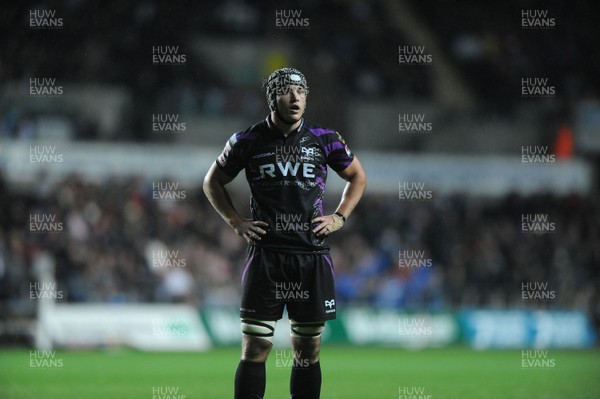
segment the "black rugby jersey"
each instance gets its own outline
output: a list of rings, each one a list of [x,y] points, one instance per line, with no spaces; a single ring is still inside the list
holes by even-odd
[[[244,131],[233,134],[226,144],[222,153],[217,159],[217,164],[228,176],[235,177],[244,168],[251,192],[251,204],[252,218],[270,224],[267,232],[256,245],[261,247],[284,252],[306,253],[329,251],[323,239],[316,236],[312,231],[314,227],[310,220],[323,214],[323,199],[328,169],[327,165],[337,172],[342,171],[350,165],[354,157],[341,135],[334,130],[322,128],[303,119],[300,126],[286,137],[273,124],[268,115],[265,120],[256,124]]]

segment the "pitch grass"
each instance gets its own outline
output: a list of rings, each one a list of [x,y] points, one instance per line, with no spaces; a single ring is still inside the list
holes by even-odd
[[[521,368],[521,351],[498,351],[478,352],[463,348],[412,351],[385,348],[327,347],[322,352],[323,383],[322,399],[370,399],[399,398],[401,388],[409,399],[484,399],[488,398],[509,399],[531,399],[600,398],[600,355],[599,351],[548,351],[547,357],[554,360],[554,368]],[[127,351],[105,352],[55,352],[55,359],[62,359],[62,367],[50,368],[31,368],[29,362],[29,350],[4,350],[0,352],[0,399],[136,399],[231,399],[233,375],[238,362],[239,350],[232,347],[201,353],[142,353]],[[268,362],[266,399],[289,398],[288,389],[290,369],[277,362],[275,348]],[[171,396],[153,393],[153,387],[177,389]]]

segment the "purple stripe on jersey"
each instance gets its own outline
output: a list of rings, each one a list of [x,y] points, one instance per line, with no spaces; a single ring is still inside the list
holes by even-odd
[[[320,212],[320,215],[323,215],[324,212],[323,201],[322,197],[318,198],[317,199],[315,202],[315,206],[316,205]]]
[[[322,192],[324,192],[325,188],[325,182],[323,178],[321,177],[316,177],[315,179],[318,185]]]
[[[319,164],[320,168],[322,171],[325,177],[326,175],[327,177],[327,168],[326,164]],[[320,182],[321,182],[325,183],[324,182],[322,178],[320,178]]]
[[[245,278],[245,276],[249,267],[251,263],[254,258],[255,255],[253,254],[249,259],[245,265],[243,270],[242,277],[242,286],[243,286]]]
[[[335,141],[325,146],[325,148],[326,156],[329,157],[330,153],[337,149],[344,149],[344,145],[340,142],[339,141]]]
[[[330,261],[329,256],[324,254],[323,256],[328,264],[329,264],[330,269],[333,276],[335,277],[335,274],[331,260]]]
[[[319,128],[314,128],[310,129],[311,128],[307,129],[313,134],[316,136],[321,136],[327,134],[332,134],[336,132],[334,130]]]
[[[257,134],[256,132],[247,132],[243,133],[238,133],[236,136],[237,139],[252,139],[256,138]]]

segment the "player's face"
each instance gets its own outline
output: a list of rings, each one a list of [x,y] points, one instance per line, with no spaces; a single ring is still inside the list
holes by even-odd
[[[307,94],[305,89],[301,86],[297,85],[289,85],[283,88],[276,98],[277,106],[278,110],[285,119],[286,120],[295,122],[300,120],[305,111],[306,107]]]

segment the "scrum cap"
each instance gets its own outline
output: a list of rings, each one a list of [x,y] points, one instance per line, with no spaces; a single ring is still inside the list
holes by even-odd
[[[271,73],[265,83],[265,87],[267,102],[271,111],[277,111],[276,106],[276,98],[277,94],[281,94],[288,85],[298,85],[303,87],[308,95],[308,85],[305,76],[298,70],[294,68],[281,68]]]

